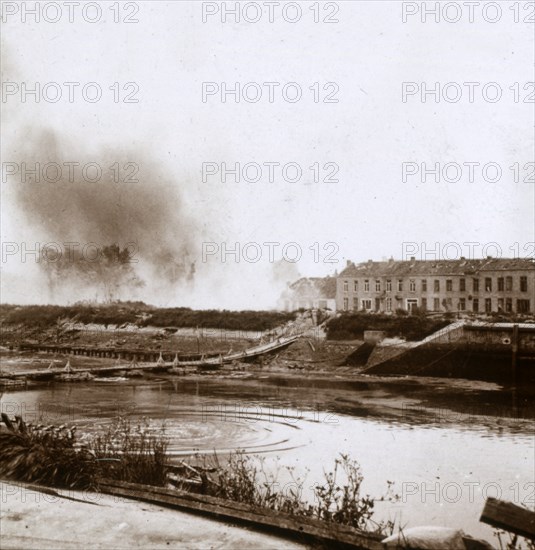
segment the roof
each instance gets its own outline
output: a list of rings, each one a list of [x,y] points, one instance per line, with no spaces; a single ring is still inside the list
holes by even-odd
[[[489,258],[485,259],[433,260],[418,260],[398,261],[394,260],[377,262],[370,261],[357,264],[351,263],[340,273],[339,277],[391,277],[418,276],[471,275],[481,272],[500,271],[506,272],[513,271],[535,271],[535,262],[531,259],[524,259]]]

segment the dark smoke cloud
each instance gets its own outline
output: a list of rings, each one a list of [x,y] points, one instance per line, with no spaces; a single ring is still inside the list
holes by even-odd
[[[100,151],[96,154],[90,154],[71,143],[66,143],[50,130],[42,130],[36,136],[35,131],[29,131],[17,154],[18,164],[25,162],[30,170],[38,162],[41,168],[48,163],[58,163],[62,168],[62,178],[55,182],[57,172],[53,167],[49,169],[47,181],[36,182],[30,174],[26,182],[20,181],[20,175],[14,176],[11,185],[15,185],[15,198],[17,206],[24,214],[29,223],[40,235],[59,243],[76,242],[82,248],[89,243],[94,243],[101,248],[114,244],[122,248],[129,245],[135,270],[153,287],[191,282],[199,236],[193,217],[186,210],[182,197],[186,182],[181,182],[178,173],[168,173],[162,166],[139,151],[123,149]],[[100,181],[94,183],[86,181],[82,174],[82,167],[90,162],[97,163],[103,171]],[[64,162],[77,162],[72,175]],[[66,276],[77,272],[73,269],[65,269]],[[124,182],[129,175],[138,182]],[[118,164],[121,168],[118,172],[111,169]],[[88,173],[91,179],[96,172],[92,169]],[[132,163],[127,170],[122,169],[128,163]],[[137,167],[139,172],[131,175]],[[88,284],[81,279],[79,284]]]

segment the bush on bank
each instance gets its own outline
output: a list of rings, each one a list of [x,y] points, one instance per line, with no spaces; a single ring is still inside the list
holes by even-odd
[[[59,427],[27,424],[19,417],[12,421],[2,412],[2,420],[5,426],[0,431],[0,478],[65,488],[88,489],[98,489],[98,479],[107,478],[151,485],[162,486],[166,484],[168,461],[167,451],[168,443],[164,429],[151,430],[146,420],[135,424],[123,418],[118,418],[102,432],[82,439],[76,436],[76,428]]]
[[[67,320],[88,324],[115,325],[119,326],[128,323],[140,326],[173,327],[177,328],[198,327],[248,331],[260,331],[269,330],[296,318],[296,313],[269,311],[193,310],[189,308],[156,308],[140,302],[118,302],[113,304],[91,305],[82,304],[71,306],[37,305],[29,306],[1,305],[0,316],[2,322],[7,325],[22,325],[41,329],[54,326],[58,321]]]
[[[384,331],[388,337],[402,337],[409,341],[418,341],[451,323],[451,319],[441,318],[431,318],[424,315],[406,315],[392,316],[384,314],[358,313],[344,313],[328,321],[326,326],[327,338],[331,340],[346,340],[363,339],[364,332],[368,330]]]
[[[303,498],[304,489],[311,485],[305,478],[296,478],[292,467],[285,467],[285,478],[289,478],[293,481],[285,485],[279,482],[281,469],[268,473],[265,468],[264,459],[255,455],[250,456],[239,450],[230,454],[223,464],[215,452],[212,456],[200,455],[194,457],[193,467],[200,472],[202,483],[197,486],[186,484],[180,488],[224,499],[248,504],[256,508],[262,508],[295,516],[311,518],[330,523],[345,525],[363,531],[390,535],[396,523],[390,520],[377,522],[373,518],[376,499],[362,492],[363,476],[358,462],[343,454],[336,458],[332,471],[324,471],[324,479],[310,487],[313,492],[313,500]],[[377,500],[399,501],[399,496],[392,491],[393,482],[387,482],[386,494]]]
[[[97,463],[94,456],[85,448],[77,448],[76,443],[75,428],[69,430],[65,425],[60,427],[26,424],[18,416],[13,423],[4,412],[1,418],[5,425],[0,431],[0,478],[19,481],[59,487],[90,489],[95,488],[97,473]]]

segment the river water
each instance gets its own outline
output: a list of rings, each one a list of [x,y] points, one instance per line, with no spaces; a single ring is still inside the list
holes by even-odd
[[[21,391],[5,392],[1,400],[1,410],[12,415],[21,414],[28,421],[75,424],[83,432],[102,428],[118,415],[127,415],[134,420],[147,416],[155,428],[163,424],[171,441],[170,450],[175,458],[198,452],[210,453],[215,450],[221,453],[236,449],[263,456],[268,472],[287,465],[293,469],[293,476],[303,482],[303,498],[313,499],[313,484],[323,482],[323,470],[330,470],[341,452],[359,461],[364,476],[363,491],[375,497],[385,494],[387,480],[395,482],[394,491],[402,497],[397,503],[377,502],[376,510],[377,519],[394,519],[406,528],[419,525],[438,525],[461,528],[471,535],[485,538],[496,545],[492,529],[478,521],[486,498],[493,496],[535,508],[535,408],[532,393],[516,395],[492,384],[456,380],[327,376],[255,374],[250,376],[208,376],[96,381],[85,383],[48,383]],[[281,485],[292,481],[282,472]]]

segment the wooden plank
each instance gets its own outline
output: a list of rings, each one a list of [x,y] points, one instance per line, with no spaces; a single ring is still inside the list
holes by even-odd
[[[244,523],[254,527],[276,531],[295,537],[327,541],[333,545],[337,545],[363,550],[379,550],[384,548],[380,541],[382,536],[360,532],[350,527],[337,524],[331,524],[310,518],[300,518],[267,509],[258,509],[246,504],[204,495],[175,490],[111,480],[103,480],[100,484],[100,488],[103,492],[118,496],[122,496],[145,501],[164,506],[168,506],[190,512],[195,512],[232,522]]]
[[[490,525],[519,535],[535,541],[535,512],[523,508],[511,503],[492,498],[487,498],[480,520],[480,521]]]

